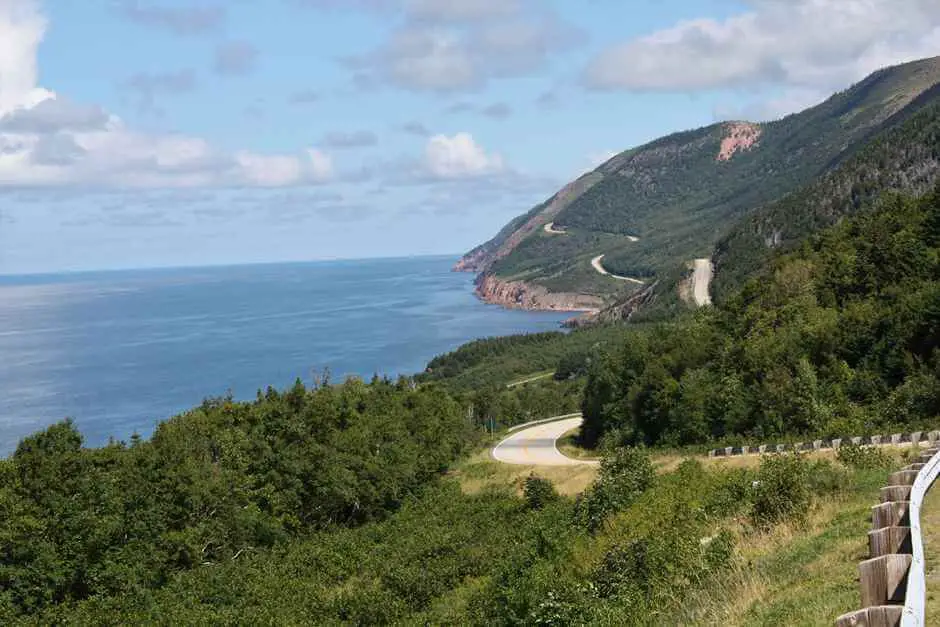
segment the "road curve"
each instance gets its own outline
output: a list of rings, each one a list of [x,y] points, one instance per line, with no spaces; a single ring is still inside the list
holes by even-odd
[[[694,262],[694,271],[692,279],[692,284],[693,296],[696,304],[700,307],[711,305],[712,303],[709,290],[710,284],[713,277],[713,265],[710,259],[696,259]]]
[[[645,285],[645,282],[638,279],[620,276],[612,274],[603,267],[602,262],[604,255],[599,255],[592,260],[591,265],[600,274],[619,280],[629,282],[640,285]]]
[[[495,460],[508,464],[532,466],[558,466],[597,465],[598,461],[577,460],[564,456],[558,451],[556,443],[561,436],[579,427],[584,419],[580,417],[574,417],[527,428],[508,436],[493,448],[492,455]]]
[[[567,231],[554,228],[554,222],[550,222],[544,225],[544,229],[545,233],[557,235],[563,235],[567,234]]]

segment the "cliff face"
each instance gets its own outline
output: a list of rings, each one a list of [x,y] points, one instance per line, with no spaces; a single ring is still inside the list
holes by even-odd
[[[544,287],[520,281],[505,281],[491,275],[478,276],[476,294],[485,302],[513,309],[577,312],[595,312],[600,310],[604,303],[600,298],[588,295],[573,293],[550,292]]]
[[[454,272],[483,272],[486,268],[490,259],[490,255],[484,247],[480,247],[468,253],[457,262],[453,269]]]

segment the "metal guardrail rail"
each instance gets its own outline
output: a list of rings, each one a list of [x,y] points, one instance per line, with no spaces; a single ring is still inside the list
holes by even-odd
[[[880,504],[872,508],[872,529],[869,533],[869,558],[859,564],[859,583],[861,591],[861,609],[840,616],[836,621],[837,627],[919,627],[925,626],[926,585],[925,562],[920,513],[925,497],[940,473],[940,450],[937,439],[931,436],[927,448],[913,463],[890,475],[887,486],[880,490]]]
[[[908,575],[904,607],[901,620],[902,627],[922,627],[925,623],[926,579],[924,550],[920,519],[920,510],[927,493],[940,473],[940,452],[936,452],[920,470],[913,484],[910,496],[909,514],[911,531],[912,560]]]
[[[581,417],[583,413],[579,412],[575,413],[543,419],[529,422],[513,426],[507,429],[507,433],[511,433],[524,428],[573,418]]]

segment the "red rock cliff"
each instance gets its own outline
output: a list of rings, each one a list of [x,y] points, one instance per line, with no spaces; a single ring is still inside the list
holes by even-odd
[[[604,304],[600,298],[583,294],[550,292],[544,287],[520,281],[505,281],[489,275],[481,275],[477,280],[476,294],[485,302],[513,309],[582,312],[586,311],[597,312]]]

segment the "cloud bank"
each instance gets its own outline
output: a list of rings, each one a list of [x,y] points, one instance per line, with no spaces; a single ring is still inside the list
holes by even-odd
[[[217,149],[201,138],[175,134],[163,135],[136,131],[98,106],[81,104],[38,85],[37,52],[45,33],[47,23],[36,0],[0,0],[0,186],[168,187],[229,186],[277,187],[330,182],[335,174],[331,156],[311,146],[298,154],[261,154],[246,150],[230,153]],[[156,23],[175,31],[200,31],[215,25],[218,14],[208,9],[176,15],[138,4],[125,4],[124,9],[141,22]],[[194,76],[186,72],[162,75],[137,75],[124,86],[137,91],[145,102],[151,101],[155,92],[184,92],[194,88]],[[222,69],[236,73],[249,70],[253,54],[243,47],[221,56]]]

